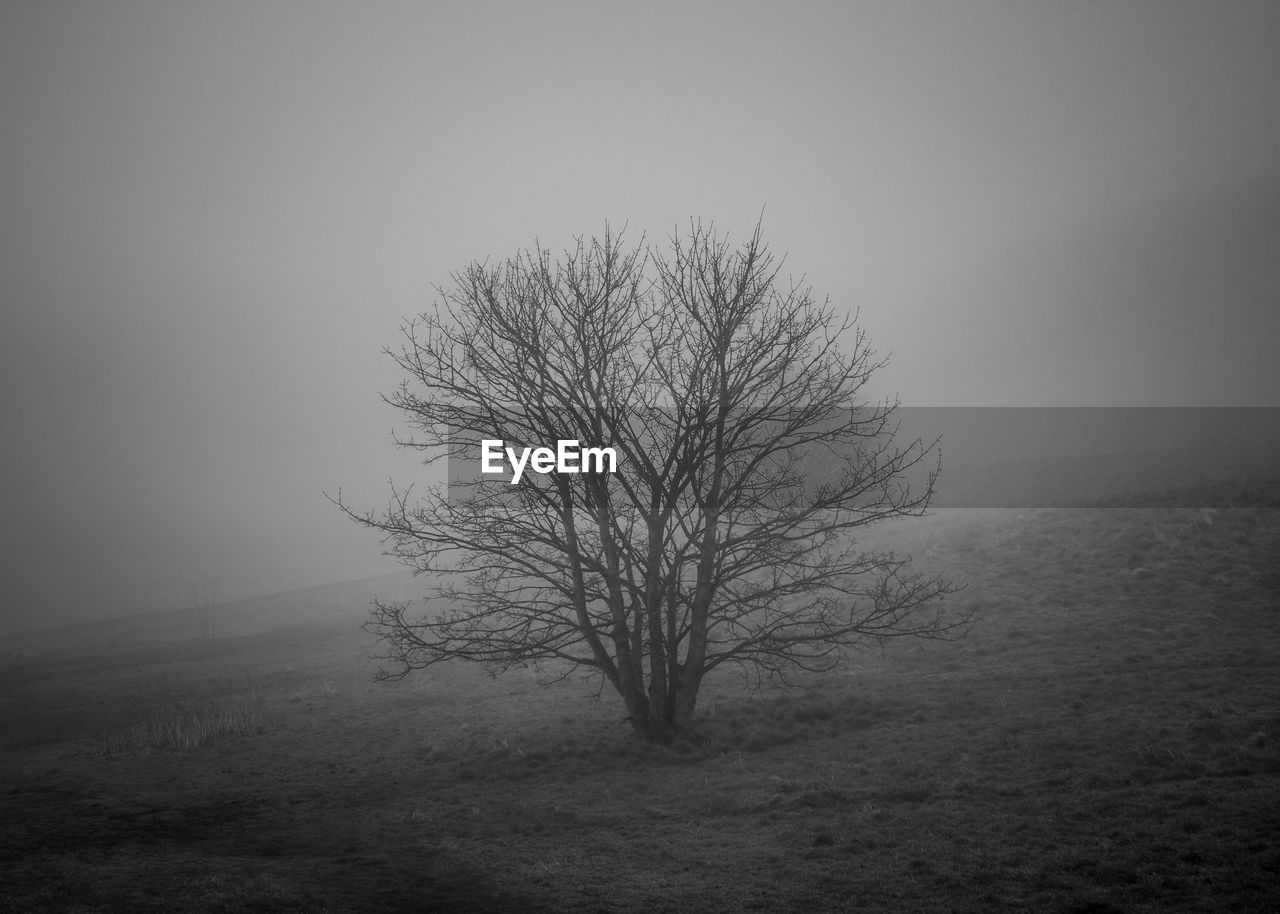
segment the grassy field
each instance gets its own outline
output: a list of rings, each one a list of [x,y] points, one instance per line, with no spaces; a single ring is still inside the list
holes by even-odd
[[[1279,911],[1280,899],[1280,509],[1240,507],[942,511],[928,521],[885,530],[884,541],[963,581],[981,609],[981,622],[959,643],[874,643],[854,666],[798,691],[755,690],[731,674],[708,682],[700,705],[702,742],[656,748],[633,742],[616,699],[585,679],[543,686],[532,672],[491,679],[474,667],[437,668],[397,684],[372,684],[374,642],[358,629],[360,603],[346,619],[210,641],[6,659],[0,667],[0,909],[18,911],[524,911]]]

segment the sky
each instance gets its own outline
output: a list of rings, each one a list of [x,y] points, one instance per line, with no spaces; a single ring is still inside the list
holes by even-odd
[[[892,360],[873,383],[877,392],[919,406],[1280,406],[1280,3],[1170,0],[775,3],[396,3],[7,0],[0,7],[0,408],[5,430],[0,497],[5,575],[0,631],[192,604],[195,589],[212,584],[224,600],[396,570],[373,535],[340,516],[324,492],[376,509],[386,504],[387,482],[423,478],[415,459],[390,443],[397,416],[379,397],[399,380],[382,347],[396,345],[402,319],[431,307],[435,287],[472,260],[507,257],[539,240],[556,251],[610,223],[659,242],[697,217],[742,240],[763,212],[764,238],[839,311],[857,310],[874,347]]]

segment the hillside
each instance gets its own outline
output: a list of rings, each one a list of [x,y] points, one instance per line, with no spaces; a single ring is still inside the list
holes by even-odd
[[[1259,911],[1273,907],[1280,856],[1274,841],[1274,800],[1280,788],[1280,510],[1241,508],[952,509],[883,531],[883,544],[912,551],[921,565],[964,580],[982,618],[959,643],[873,643],[851,667],[788,692],[723,675],[706,685],[698,717],[701,740],[658,749],[629,739],[619,703],[588,679],[544,683],[531,671],[491,679],[475,666],[434,667],[398,683],[372,684],[377,644],[356,626],[371,585],[282,598],[277,619],[329,618],[226,639],[29,660],[0,667],[0,765],[9,789],[0,801],[5,910],[380,911],[416,910],[661,911]]]

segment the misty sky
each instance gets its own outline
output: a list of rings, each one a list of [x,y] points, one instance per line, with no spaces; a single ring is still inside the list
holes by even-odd
[[[395,343],[402,318],[431,304],[433,286],[474,258],[505,257],[538,238],[555,250],[610,221],[658,239],[697,216],[742,239],[764,208],[766,240],[840,309],[858,307],[875,347],[894,356],[876,387],[910,405],[1280,405],[1280,3],[1217,2],[643,3],[19,2],[0,5],[0,278],[3,294],[3,630],[81,617],[187,605],[200,581],[228,598],[394,570],[371,535],[342,518],[321,492],[380,507],[389,475],[409,481],[417,465],[389,443],[396,416],[378,397],[398,380],[381,347]]]

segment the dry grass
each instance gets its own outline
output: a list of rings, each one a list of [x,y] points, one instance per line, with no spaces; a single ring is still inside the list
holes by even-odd
[[[103,753],[109,756],[146,754],[155,751],[187,751],[221,737],[238,734],[245,735],[260,733],[265,725],[261,694],[254,693],[242,697],[198,704],[171,705],[136,717],[123,726],[114,728],[105,733],[102,740]]]
[[[1222,510],[1158,508],[943,512],[929,524],[885,530],[885,546],[913,551],[920,562],[969,581],[983,621],[959,644],[872,644],[860,663],[801,692],[757,691],[730,676],[707,684],[698,738],[661,749],[631,741],[617,702],[582,680],[541,687],[534,675],[518,673],[492,680],[473,667],[433,669],[399,684],[371,684],[370,642],[351,625],[250,638],[200,657],[157,648],[94,661],[25,661],[0,671],[6,784],[0,827],[5,873],[0,910],[446,910],[647,911],[1275,911],[1280,854],[1275,835],[1280,762],[1280,510],[1239,507]],[[154,751],[89,752],[83,738],[123,706],[147,706],[163,694],[175,714],[243,693],[246,680],[256,684],[260,724],[174,751],[161,726],[128,738]]]

